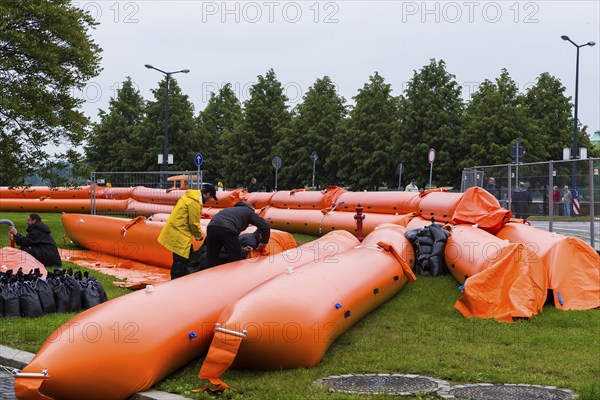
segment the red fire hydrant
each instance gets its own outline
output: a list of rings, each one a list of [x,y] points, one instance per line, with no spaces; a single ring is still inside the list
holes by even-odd
[[[363,220],[365,219],[365,215],[362,214],[363,208],[360,203],[358,203],[356,209],[355,207],[356,213],[354,217],[355,218],[357,227],[356,232],[356,236],[358,240],[362,242],[364,238],[363,233]]]

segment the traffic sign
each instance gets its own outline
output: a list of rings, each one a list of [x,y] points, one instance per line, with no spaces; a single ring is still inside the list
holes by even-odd
[[[316,151],[313,151],[310,156],[310,157],[314,164],[318,158],[318,156],[316,152]]]
[[[275,156],[272,160],[272,164],[276,170],[280,169],[282,165],[282,160],[279,156]]]
[[[203,158],[201,154],[199,153],[197,153],[194,158],[194,161],[197,166],[201,166],[203,161]]]
[[[398,175],[402,175],[404,172],[404,167],[403,163],[399,163],[397,166],[397,170],[396,172]]]
[[[431,148],[429,151],[428,156],[428,160],[430,164],[433,164],[435,160],[435,154],[436,156],[435,149]]]

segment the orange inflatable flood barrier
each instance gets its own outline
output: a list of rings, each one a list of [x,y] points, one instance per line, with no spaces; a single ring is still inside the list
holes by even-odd
[[[66,232],[73,242],[82,248],[88,249],[87,260],[105,260],[104,255],[112,255],[119,258],[132,260],[153,266],[170,269],[172,264],[172,253],[158,243],[157,239],[165,222],[158,222],[148,220],[141,216],[134,219],[130,219],[82,214],[63,214],[61,218]],[[295,241],[289,233],[276,230],[272,230],[269,242],[266,247],[270,254],[276,254],[291,248],[295,247]],[[210,220],[201,219],[200,223],[204,233]],[[194,248],[197,249],[201,246],[203,241],[192,240]],[[250,226],[245,232],[252,232],[255,228]],[[249,256],[255,257],[259,255],[253,253]]]
[[[390,223],[379,228],[369,235],[361,245],[346,251],[337,251],[317,262],[309,262],[298,269],[289,265],[286,272],[256,287],[227,307],[219,317],[215,335],[199,376],[209,380],[221,389],[227,388],[218,377],[233,363],[233,368],[248,369],[271,369],[309,367],[318,364],[324,353],[335,340],[363,317],[395,295],[409,279],[413,280],[414,253],[410,244],[404,235],[406,229]]]
[[[112,255],[126,259],[136,260],[154,266],[170,269],[172,264],[172,253],[156,241],[165,223],[148,221],[139,216],[134,223],[129,219],[81,214],[63,214],[61,218],[64,227],[67,234],[75,244],[82,248],[88,249],[88,258],[93,259],[97,257],[95,253]],[[195,248],[199,247],[200,243],[195,243]]]
[[[457,225],[452,227],[445,249],[445,262],[450,272],[460,283],[464,283],[463,295],[454,306],[466,317],[493,318],[499,321],[511,322],[516,318],[530,318],[541,312],[547,296],[548,280],[545,266],[535,253],[518,243],[510,243],[471,225]]]
[[[91,209],[91,199],[63,199],[43,198],[39,199],[25,198],[22,199],[12,198],[3,199],[0,202],[2,205],[2,211],[11,212],[59,212],[82,213],[90,213]],[[94,199],[97,212],[119,212],[123,212],[127,209],[129,200]]]
[[[565,310],[586,310],[600,307],[600,256],[591,246],[580,239],[544,231],[524,224],[516,223],[509,223],[496,234],[499,238],[522,244],[536,254],[543,263],[547,270],[548,282],[548,288],[553,290],[554,303],[557,308]]]
[[[304,209],[299,210],[295,209],[285,209],[269,207],[260,215],[270,224],[272,228],[286,230],[284,231],[302,233],[319,236],[325,233],[337,230],[345,230],[352,233],[356,233],[356,226],[355,213],[333,211],[324,213],[320,210]],[[370,213],[364,213],[363,228],[363,234],[367,234],[373,231],[375,227],[382,223],[395,223],[400,224],[407,218],[403,215],[384,214]]]
[[[46,186],[32,186],[30,187],[18,187],[12,188],[4,187],[0,187],[0,198],[4,200],[10,198],[18,198],[37,199],[41,198],[64,199],[90,199],[90,186],[76,187],[59,187],[53,188]]]
[[[341,253],[358,245],[357,239],[347,232],[339,231],[327,235],[303,246],[266,257],[244,260],[208,269],[162,284],[116,298],[80,313],[51,334],[28,366],[15,376],[15,393],[19,399],[93,400],[124,399],[151,386],[204,353],[209,346],[217,319],[225,307],[256,286],[284,272],[289,265],[296,266],[318,261],[332,255],[332,248]]]

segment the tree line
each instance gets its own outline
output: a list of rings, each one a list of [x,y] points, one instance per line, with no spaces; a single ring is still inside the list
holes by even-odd
[[[560,80],[543,72],[532,87],[521,93],[506,69],[494,80],[485,80],[466,102],[461,95],[462,89],[443,61],[432,61],[415,72],[400,96],[393,96],[391,85],[376,71],[358,91],[350,105],[337,91],[329,76],[317,79],[294,109],[288,106],[283,86],[271,68],[250,89],[248,99],[241,104],[229,84],[212,94],[205,108],[198,113],[172,77],[169,86],[169,152],[174,154],[173,170],[195,170],[194,155],[199,151],[204,157],[203,170],[206,180],[223,182],[227,188],[243,186],[254,176],[266,191],[274,187],[275,171],[271,163],[274,156],[282,157],[283,162],[278,178],[278,188],[300,188],[312,183],[312,152],[318,153],[315,183],[320,187],[337,184],[357,191],[398,186],[397,164],[404,164],[404,181],[415,178],[422,182],[428,181],[427,151],[433,147],[436,151],[434,184],[438,186],[459,186],[463,167],[510,163],[509,148],[519,137],[526,150],[525,163],[562,158],[562,147],[571,147],[573,131],[572,102]],[[146,101],[127,78],[106,110],[99,110],[99,121],[92,124],[80,110],[83,100],[74,97],[74,89],[82,89],[86,82],[100,73],[101,49],[88,34],[97,24],[90,15],[68,0],[45,2],[12,0],[0,3],[0,185],[19,185],[27,175],[36,174],[57,186],[65,181],[55,173],[69,167],[73,176],[89,176],[90,171],[152,171],[160,169],[156,157],[162,150],[165,126],[165,79],[152,92],[154,98]],[[593,157],[600,157],[600,149],[591,147],[585,126],[579,126],[578,143]],[[49,143],[70,149],[52,158],[45,149]],[[74,150],[84,144],[84,155]]]
[[[505,69],[493,80],[485,80],[467,101],[463,101],[461,87],[447,70],[444,60],[433,60],[414,73],[403,94],[394,97],[391,87],[379,73],[375,72],[353,98],[354,104],[349,106],[328,75],[316,80],[296,107],[289,109],[283,86],[272,69],[260,76],[249,92],[249,98],[242,105],[229,84],[212,94],[204,110],[195,115],[193,106],[172,77],[169,86],[169,153],[175,154],[171,170],[195,170],[194,155],[199,152],[203,155],[203,175],[206,181],[221,181],[227,188],[244,187],[253,176],[266,191],[274,188],[275,174],[272,159],[277,155],[284,161],[278,173],[278,188],[293,189],[312,185],[312,153],[317,152],[315,184],[321,188],[334,184],[356,190],[377,190],[381,187],[398,187],[397,165],[404,165],[403,181],[415,178],[420,182],[428,182],[429,168],[426,155],[431,147],[437,150],[433,183],[437,186],[460,186],[461,172],[465,167],[511,163],[509,148],[519,138],[526,151],[525,163],[562,158],[562,149],[572,144],[573,123],[571,98],[565,95],[565,88],[558,79],[544,72],[524,94]],[[100,171],[158,171],[157,154],[162,153],[165,117],[165,79],[152,92],[155,98],[146,102],[128,77],[106,111],[101,110],[98,123],[93,124],[84,152],[89,168]],[[580,127],[579,142],[582,147],[588,147],[590,156],[597,156],[597,149],[592,149],[585,127]]]

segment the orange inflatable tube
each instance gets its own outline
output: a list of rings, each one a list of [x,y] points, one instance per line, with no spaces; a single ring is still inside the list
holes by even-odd
[[[170,191],[163,189],[148,188],[141,186],[137,186],[131,194],[131,198],[135,200],[140,202],[171,205],[174,206],[182,195],[185,194],[185,190],[170,190]]]
[[[360,204],[363,208],[364,212],[380,213],[385,214],[407,214],[418,211],[420,199],[419,193],[394,191],[388,192],[344,192],[337,197],[336,202],[339,204],[335,210],[356,213],[356,207]]]
[[[158,213],[165,213],[170,214],[175,206],[173,205],[164,204],[148,203],[130,199],[128,202],[126,211],[131,214],[138,216],[149,216]]]
[[[123,258],[142,262],[149,265],[170,269],[172,264],[172,253],[156,241],[165,223],[148,221],[140,217],[132,224],[130,219],[81,214],[63,214],[61,218],[66,232],[73,242],[79,246],[89,250],[88,258],[92,259],[96,257],[95,253],[108,254]],[[194,245],[199,248],[199,242]]]
[[[91,260],[96,259],[106,261],[106,254],[143,263],[149,265],[170,269],[172,264],[172,253],[158,243],[157,239],[165,222],[148,220],[143,217],[137,217],[133,220],[128,219],[81,214],[63,214],[61,218],[67,234],[76,245],[89,250],[86,257]],[[270,254],[276,254],[296,246],[293,238],[289,233],[276,230],[272,230],[269,242],[266,247]],[[210,220],[201,219],[200,223],[204,232]],[[194,248],[199,248],[203,242],[192,239]],[[255,227],[250,227],[243,233],[254,231]],[[250,256],[255,257],[260,255],[253,252]]]
[[[295,232],[309,234],[315,236],[319,236],[325,233],[337,230],[345,230],[349,232],[356,233],[356,226],[355,213],[334,211],[325,213],[317,210],[302,209],[298,210],[294,209],[282,209],[273,207],[269,207],[260,215],[270,224],[272,228],[284,230],[290,232]],[[382,214],[374,213],[364,213],[363,228],[363,235],[366,235],[374,230],[377,225],[384,223],[392,223],[401,224],[407,217],[403,215]]]
[[[586,310],[600,307],[600,256],[591,246],[580,239],[544,231],[524,224],[514,223],[509,223],[496,234],[499,238],[522,244],[538,256],[547,269],[547,275],[549,280],[548,287],[553,290],[554,303],[557,308],[564,310]]]
[[[452,193],[440,191],[441,192],[432,192],[428,193],[422,197],[419,203],[419,213],[421,217],[430,221],[433,217],[436,223],[445,223],[453,221],[454,214],[463,196],[463,193]],[[468,223],[472,221],[464,221]]]
[[[247,193],[243,194],[243,200],[250,204],[256,209],[260,209],[269,206],[271,203],[271,199],[276,192],[253,192],[251,193]]]
[[[226,306],[257,285],[284,272],[287,265],[301,265],[311,261],[316,262],[330,255],[333,248],[340,253],[357,245],[358,241],[348,232],[331,233],[303,246],[266,257],[238,261],[202,271],[158,285],[150,290],[137,291],[108,301],[79,314],[52,333],[28,366],[15,376],[15,393],[19,399],[103,400],[110,399],[125,399],[137,392],[150,388],[154,384],[201,355],[209,347],[216,320]]]
[[[51,188],[47,186],[32,186],[30,187],[20,187],[16,188],[0,187],[0,199],[18,198],[23,199],[23,198],[34,199],[44,198],[61,199],[90,199],[90,186],[74,187],[61,187]]]
[[[413,281],[412,266],[407,260],[415,260],[409,241],[404,236],[405,228],[389,224],[379,228],[369,235],[361,245],[349,250],[336,252],[316,262],[309,262],[296,271],[298,265],[288,265],[286,272],[256,287],[227,307],[219,317],[215,335],[199,376],[223,388],[223,383],[218,379],[227,367],[233,363],[233,367],[244,369],[270,369],[311,367],[319,363],[324,353],[335,340],[368,313],[394,296],[408,280],[407,275]],[[394,251],[385,251],[378,243],[387,248],[393,247]]]

